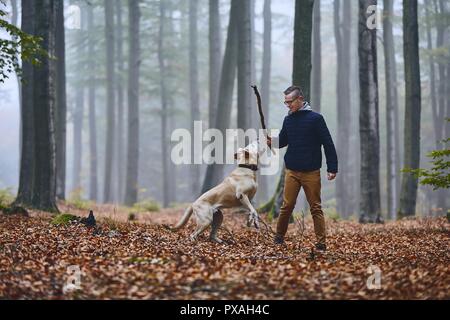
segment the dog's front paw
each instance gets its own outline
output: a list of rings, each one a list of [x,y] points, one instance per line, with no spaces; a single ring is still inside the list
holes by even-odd
[[[256,229],[259,229],[260,228],[259,217],[257,214],[254,220],[254,225]]]
[[[257,212],[251,212],[249,218],[249,226],[250,226],[254,225],[256,229],[259,229],[259,216]]]
[[[252,217],[253,216],[249,215],[247,221],[247,227],[250,228],[251,228],[253,223]]]

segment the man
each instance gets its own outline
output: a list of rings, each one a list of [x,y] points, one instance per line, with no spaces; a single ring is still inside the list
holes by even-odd
[[[286,233],[291,215],[294,208],[299,191],[303,187],[312,214],[317,241],[315,249],[326,251],[325,220],[321,205],[321,183],[320,170],[322,162],[322,155],[321,146],[324,146],[329,181],[334,180],[338,171],[338,161],[334,144],[324,119],[322,115],[313,111],[308,102],[304,101],[302,90],[297,86],[291,86],[284,91],[285,97],[285,104],[290,110],[284,120],[282,128],[277,139],[279,148],[288,147],[284,158],[286,167],[283,202],[278,219],[275,243],[282,244]],[[272,146],[272,138],[267,137],[268,146]]]

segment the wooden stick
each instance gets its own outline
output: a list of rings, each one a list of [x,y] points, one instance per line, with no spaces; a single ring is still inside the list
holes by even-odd
[[[266,130],[266,128],[264,116],[262,108],[261,99],[261,97],[258,89],[256,85],[250,87],[254,88],[253,89],[257,99],[257,104],[260,117],[261,125],[262,129],[265,130]]]
[[[256,85],[254,85],[250,87],[254,88],[253,89],[257,99],[257,104],[260,117],[261,125],[261,126],[265,133],[266,137],[268,137],[265,121],[264,115],[263,112],[261,98],[259,91]],[[273,151],[270,145],[269,148],[272,152],[274,152]]]

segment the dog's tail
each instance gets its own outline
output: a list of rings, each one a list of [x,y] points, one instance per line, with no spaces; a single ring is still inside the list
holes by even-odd
[[[169,230],[173,231],[177,231],[185,226],[193,212],[193,209],[191,204],[185,211],[183,216],[179,222],[173,227],[168,227]]]

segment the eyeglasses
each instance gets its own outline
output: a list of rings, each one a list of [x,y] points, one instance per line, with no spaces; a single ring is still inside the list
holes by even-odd
[[[298,97],[294,99],[289,101],[284,101],[284,104],[287,106],[291,105],[294,101],[295,101],[300,97]]]

